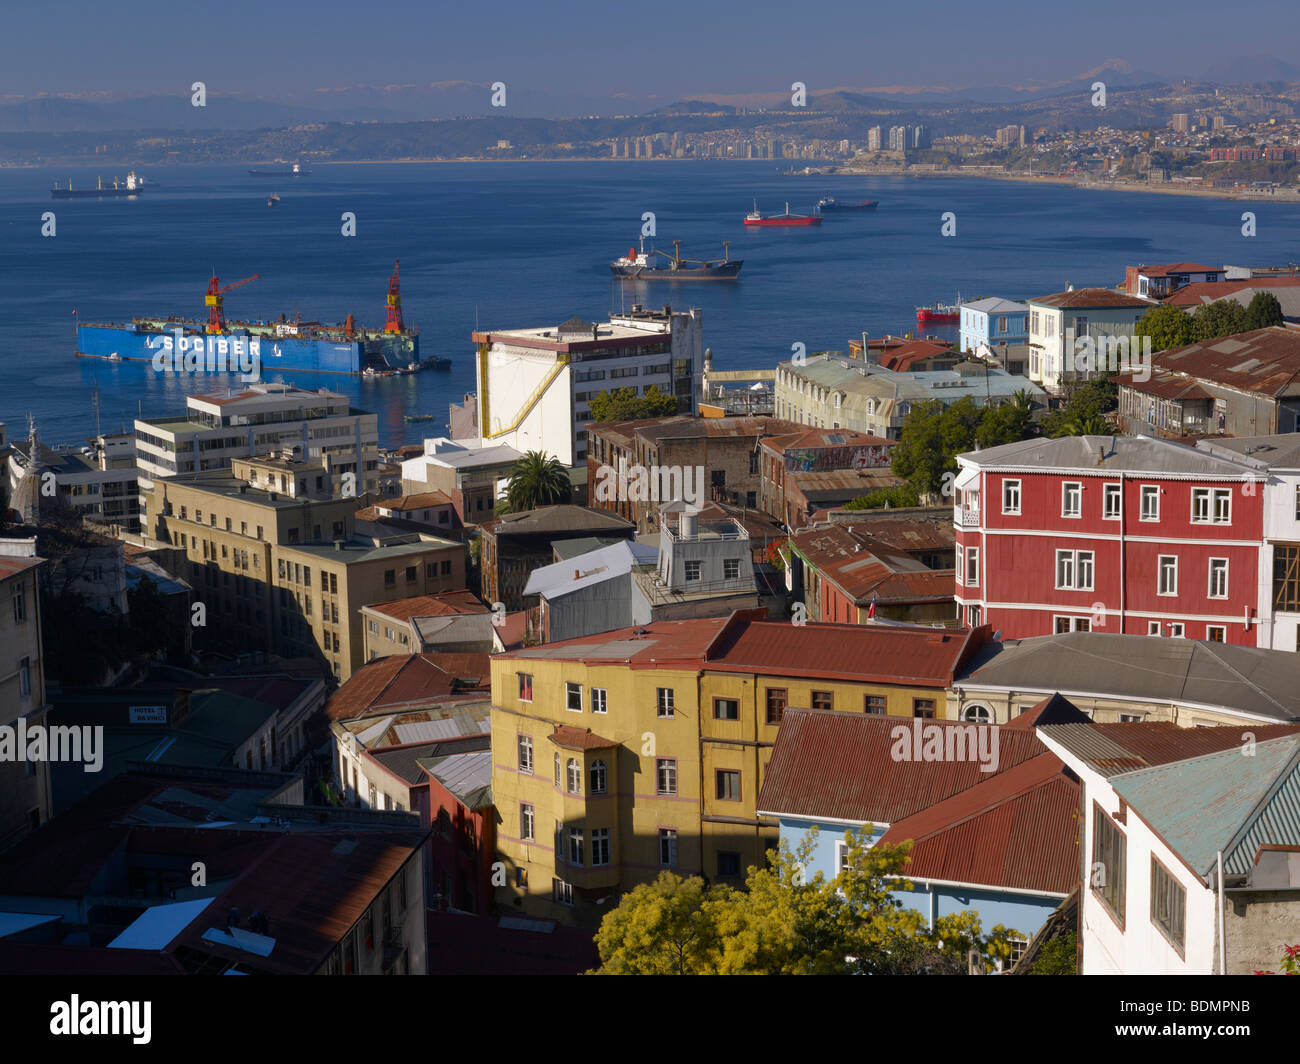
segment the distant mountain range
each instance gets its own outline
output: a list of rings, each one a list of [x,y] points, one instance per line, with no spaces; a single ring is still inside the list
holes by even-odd
[[[492,107],[492,85],[459,81],[385,86],[360,85],[314,90],[274,98],[209,95],[206,108],[192,107],[188,96],[149,95],[111,99],[103,95],[42,95],[0,103],[0,133],[102,132],[131,130],[238,131],[333,122],[398,122],[460,117],[563,118],[791,109],[789,93],[695,94],[691,99],[673,101],[644,96],[560,94],[508,84],[505,109]],[[993,86],[898,85],[824,88],[809,85],[808,108],[825,112],[894,111],[940,106],[1019,104],[1076,93],[1090,93],[1093,82],[1102,80],[1110,91],[1168,84],[1181,80],[1139,69],[1124,60],[1112,59],[1089,71],[1059,82]],[[1223,60],[1194,80],[1227,86],[1300,81],[1300,67],[1267,54]]]

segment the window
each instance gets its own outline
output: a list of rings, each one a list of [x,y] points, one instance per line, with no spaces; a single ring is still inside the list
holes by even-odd
[[[1158,594],[1162,596],[1177,596],[1177,556],[1160,555],[1158,559]]]
[[[1298,484],[1296,488],[1295,512],[1297,520],[1300,520],[1300,484]]]
[[[739,559],[724,559],[724,579],[733,580],[739,578],[740,574],[740,563]]]
[[[835,858],[834,871],[836,875],[848,869],[849,851],[848,843],[843,840],[836,840],[835,845]]]
[[[657,688],[657,716],[661,718],[670,718],[674,716],[674,690],[669,688]]]
[[[1002,513],[1018,515],[1021,511],[1021,480],[1003,480]]]
[[[12,596],[12,607],[14,622],[16,624],[24,624],[26,619],[25,600],[25,589],[21,587],[15,587]]]
[[[1072,631],[1090,631],[1090,619],[1088,618],[1056,615],[1054,619],[1054,633],[1059,634],[1068,633]]]
[[[766,723],[771,724],[779,724],[787,704],[788,689],[779,689],[767,688],[766,693]]]
[[[605,761],[599,759],[592,762],[590,770],[590,793],[594,795],[604,795],[607,790],[607,767]]]
[[[1280,612],[1300,612],[1300,546],[1279,545],[1273,547],[1273,608]]]
[[[714,698],[714,719],[734,721],[739,720],[739,702],[735,699]]]
[[[1120,484],[1106,484],[1103,488],[1103,519],[1115,520],[1120,518],[1122,494]]]
[[[740,772],[732,770],[717,770],[715,774],[716,780],[716,797],[720,800],[741,801],[740,780]]]
[[[656,759],[657,793],[661,795],[675,795],[677,791],[677,770],[676,759]]]
[[[396,581],[394,569],[389,569],[384,571],[383,579],[384,579],[384,587],[391,587],[395,586]]]
[[[1144,719],[1143,715],[1139,714],[1135,714],[1120,713],[1118,717],[1119,723],[1141,723]]]
[[[570,758],[567,763],[567,788],[569,793],[574,794],[581,794],[581,778],[582,772],[580,762],[574,758]]]
[[[418,566],[407,566],[405,569],[405,579],[408,583],[417,581],[418,571]]]
[[[981,606],[976,605],[967,606],[967,625],[972,629],[980,626],[982,618]]]
[[[1093,807],[1094,823],[1092,845],[1092,867],[1090,881],[1094,893],[1100,898],[1122,927],[1125,916],[1126,837],[1095,801]]]
[[[25,699],[30,697],[32,692],[31,685],[30,657],[23,657],[19,663],[20,697]]]
[[[1170,623],[1168,626],[1170,637],[1181,638],[1185,636],[1185,627],[1183,623]]]
[[[591,846],[591,865],[596,866],[606,866],[610,864],[610,832],[608,828],[592,829]]]
[[[988,724],[992,723],[992,714],[988,707],[979,704],[975,704],[966,707],[962,710],[961,719],[970,722],[982,724]]]
[[[1226,642],[1226,628],[1223,626],[1207,626],[1206,633],[1206,641],[1223,643]]]
[[[518,673],[518,678],[519,700],[529,702],[533,701],[532,682],[532,674]]]
[[[573,892],[572,885],[557,878],[553,880],[553,901],[557,903],[572,906],[573,904]]]
[[[871,715],[887,715],[887,710],[886,700],[885,696],[871,695],[864,695],[864,713]]]
[[[531,737],[520,735],[518,739],[518,765],[519,771],[528,774],[532,774],[533,768],[533,745]]]
[[[531,803],[520,803],[520,836],[523,841],[534,841],[535,820],[534,807]]]
[[[916,718],[931,719],[935,718],[936,712],[936,701],[933,699],[913,699],[913,703],[914,711],[913,716]]]
[[[659,840],[660,865],[667,867],[675,867],[677,863],[677,831],[672,829],[659,829]]]
[[[1170,942],[1181,954],[1184,950],[1186,897],[1184,889],[1156,857],[1152,854],[1150,884],[1151,920],[1165,935]]]
[[[1194,488],[1191,493],[1192,505],[1191,519],[1193,523],[1208,523],[1210,519],[1210,488]]]
[[[960,586],[964,584],[965,567],[965,560],[964,547],[958,545],[955,549],[955,580],[957,585]]]
[[[607,690],[599,688],[592,688],[591,692],[592,706],[592,712],[598,714],[603,714],[607,713]]]
[[[701,579],[701,562],[697,560],[687,560],[685,563],[685,581],[697,581]]]
[[[731,851],[718,851],[717,856],[718,877],[735,877],[740,875],[740,853]]]
[[[979,549],[975,547],[969,547],[966,551],[966,584],[973,587],[979,585],[979,569],[978,565],[979,555]]]
[[[1062,486],[1062,517],[1076,518],[1081,516],[1081,499],[1082,485],[1078,482],[1065,482]]]
[[[566,710],[582,713],[582,688],[581,684],[570,682],[566,682]]]
[[[1210,558],[1209,563],[1209,581],[1208,598],[1226,598],[1228,593],[1228,558]]]
[[[582,866],[584,862],[584,833],[582,829],[572,828],[568,832],[569,849],[568,856],[568,864],[576,866]]]
[[[833,709],[833,692],[827,691],[817,691],[815,690],[811,692],[811,704],[812,708],[829,710]]]
[[[1157,486],[1144,484],[1141,488],[1141,508],[1140,521],[1159,521],[1160,513],[1160,497],[1161,489]]]
[[[1082,590],[1089,591],[1093,590],[1093,571],[1094,551],[1057,550],[1056,555],[1056,589]]]
[[[1148,636],[1161,636],[1161,623],[1158,621],[1148,621]]]
[[[554,784],[557,789],[562,786],[562,757],[557,751],[554,755],[553,763],[554,773],[553,771]]]

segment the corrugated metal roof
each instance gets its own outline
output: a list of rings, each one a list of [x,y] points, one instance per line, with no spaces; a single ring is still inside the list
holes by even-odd
[[[476,808],[470,803],[483,788],[490,786],[492,774],[492,757],[490,749],[421,759],[418,764],[470,809]]]
[[[1217,850],[1225,850],[1225,873],[1244,874],[1251,869],[1260,844],[1298,844],[1300,838],[1300,734],[1255,743],[1250,757],[1241,748],[1240,729],[1227,729],[1239,733],[1236,748],[1125,774],[1110,780],[1113,789],[1195,870],[1205,878],[1215,866]]]
[[[1259,478],[1259,472],[1234,460],[1218,457],[1177,442],[1141,435],[1131,437],[1087,435],[1054,439],[1031,439],[962,454],[959,459],[979,469],[1027,469],[1037,472],[1085,472],[1105,475],[1120,471],[1193,475],[1210,477]]]
[[[1065,749],[1103,776],[1110,777],[1150,767],[1241,748],[1246,734],[1253,735],[1257,742],[1278,738],[1300,735],[1300,725],[1277,725],[1250,726],[1248,732],[1241,726],[1228,726],[1185,728],[1168,721],[1148,722],[1065,724],[1043,725],[1042,735]]]
[[[1300,332],[1280,325],[1163,351],[1155,354],[1152,359],[1156,367],[1243,390],[1278,397],[1300,394],[1297,376],[1300,372]]]
[[[785,711],[758,800],[758,809],[768,813],[891,825],[989,779],[978,761],[899,761],[892,756],[893,730],[900,725],[913,727],[912,719],[794,708]],[[998,730],[998,769],[1003,772],[1048,751],[1032,731],[1003,729]],[[943,728],[972,726],[957,722],[928,720],[921,723]]]

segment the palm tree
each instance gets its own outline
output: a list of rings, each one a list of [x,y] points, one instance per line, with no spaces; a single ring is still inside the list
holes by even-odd
[[[545,505],[570,502],[572,498],[572,487],[568,472],[558,459],[541,451],[529,451],[515,463],[508,482],[504,512],[521,512]]]
[[[1066,423],[1065,434],[1071,436],[1099,435],[1108,436],[1114,434],[1114,429],[1104,418],[1096,414],[1088,414],[1073,417]]]
[[[1017,390],[1013,395],[1011,399],[1011,404],[1017,409],[1023,412],[1027,418],[1032,412],[1035,405],[1035,401],[1031,393],[1027,389],[1023,388]]]

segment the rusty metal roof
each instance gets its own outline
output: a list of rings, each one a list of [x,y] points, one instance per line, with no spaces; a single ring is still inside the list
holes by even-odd
[[[941,880],[966,884],[1067,894],[1078,881],[1078,817],[1081,783],[1054,754],[1045,753],[993,774],[971,787],[892,824],[881,840],[891,844],[914,840],[905,874],[910,878]]]
[[[331,697],[326,706],[326,715],[331,720],[347,720],[396,708],[412,708],[442,700],[481,697],[490,689],[490,667],[488,654],[412,654],[388,656],[369,662],[358,671]]]
[[[892,757],[896,727],[913,728],[913,719],[837,711],[786,708],[758,800],[758,810],[763,814],[892,825],[990,779],[976,760],[904,761]],[[998,729],[998,771],[1004,772],[1049,752],[1032,731]],[[971,727],[957,721],[928,720],[918,723],[943,727]]]
[[[1184,728],[1168,721],[1154,722],[1048,724],[1041,729],[1044,738],[1056,743],[1103,776],[1110,777],[1129,772],[1230,750],[1240,751],[1249,733],[1257,743],[1276,738],[1300,735],[1300,724],[1250,725]]]
[[[1195,307],[1226,298],[1244,289],[1284,288],[1300,286],[1300,278],[1290,277],[1272,278],[1259,277],[1255,278],[1213,282],[1193,282],[1183,286],[1161,301],[1168,305]]]
[[[809,567],[817,571],[857,604],[865,604],[873,595],[887,602],[941,601],[954,598],[955,570],[931,570],[910,555],[882,541],[860,534],[843,524],[806,529],[790,537],[792,545]]]
[[[1027,303],[1062,308],[1093,308],[1150,307],[1158,305],[1154,301],[1133,296],[1115,290],[1103,288],[1081,288],[1030,299]]]
[[[589,728],[585,729],[570,725],[556,725],[553,732],[549,737],[552,743],[562,748],[574,750],[603,749],[618,747],[619,743],[594,733]]]
[[[789,448],[810,449],[820,449],[838,447],[871,447],[892,448],[898,445],[895,441],[854,430],[840,429],[805,429],[802,431],[766,436],[760,440],[760,446],[777,454],[783,454]]]
[[[1148,379],[1139,381],[1134,373],[1117,374],[1113,379],[1118,386],[1128,387],[1140,392],[1172,400],[1195,399],[1209,399],[1214,397],[1191,378],[1156,369],[1152,371]]]
[[[1300,331],[1274,326],[1159,352],[1153,356],[1154,367],[1193,378],[1275,397],[1300,395]]]

